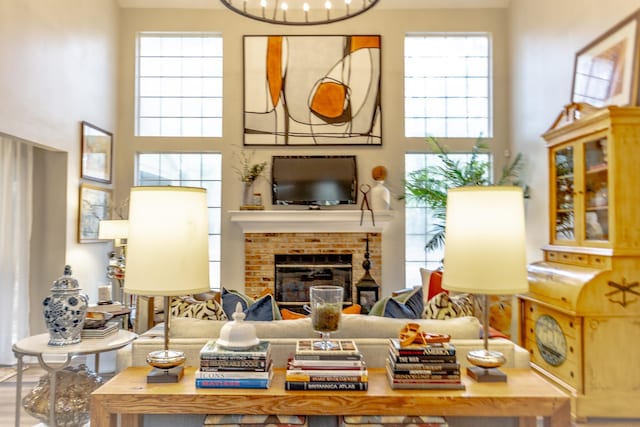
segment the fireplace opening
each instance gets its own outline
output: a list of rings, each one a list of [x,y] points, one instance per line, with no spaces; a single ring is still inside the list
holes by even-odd
[[[275,269],[275,297],[279,306],[300,313],[304,313],[304,305],[309,304],[309,290],[312,286],[323,285],[341,286],[344,290],[344,305],[352,305],[352,254],[290,254],[282,255],[276,254],[274,259]]]

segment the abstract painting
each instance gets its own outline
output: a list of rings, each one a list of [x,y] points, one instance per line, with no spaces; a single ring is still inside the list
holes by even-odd
[[[381,71],[381,37],[377,35],[361,35],[357,36],[244,36],[244,145],[308,146],[313,145],[381,145],[381,104],[380,93]]]

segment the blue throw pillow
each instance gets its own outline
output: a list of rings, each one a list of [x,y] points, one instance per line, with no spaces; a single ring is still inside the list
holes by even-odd
[[[418,319],[422,318],[424,309],[423,292],[421,287],[416,287],[413,291],[401,294],[395,297],[387,297],[382,299],[375,304],[370,311],[369,315],[374,315],[393,318]]]
[[[281,317],[273,296],[269,294],[255,300],[240,292],[235,290],[227,290],[223,287],[221,297],[223,310],[229,319],[233,319],[232,314],[235,312],[237,303],[239,302],[245,315],[245,320],[262,321],[280,320]]]

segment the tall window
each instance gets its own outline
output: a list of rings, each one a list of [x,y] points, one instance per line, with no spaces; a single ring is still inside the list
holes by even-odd
[[[212,288],[220,288],[220,252],[221,218],[221,154],[215,153],[142,153],[137,155],[137,168],[136,179],[137,185],[146,186],[181,186],[202,187],[207,190],[207,200],[209,216],[209,261],[210,283]]]
[[[432,212],[424,203],[407,199],[405,206],[405,272],[406,282],[409,286],[421,284],[421,279],[419,269],[421,267],[434,270],[440,267],[444,256],[444,247],[432,250],[426,250],[426,244],[432,238],[435,221]],[[405,158],[405,180],[409,177],[411,172],[427,168],[440,166],[442,163],[439,156],[433,153],[406,153]],[[453,154],[449,153],[449,158],[462,164],[468,163],[472,155],[468,153]],[[491,154],[477,154],[477,159],[482,162],[492,162]]]
[[[137,38],[136,63],[136,136],[211,137],[222,137],[222,38],[219,34],[209,33],[139,33]]]
[[[429,33],[417,35],[406,35],[405,43],[405,137],[464,137],[475,138],[492,136],[491,115],[491,59],[490,38],[488,34]]]

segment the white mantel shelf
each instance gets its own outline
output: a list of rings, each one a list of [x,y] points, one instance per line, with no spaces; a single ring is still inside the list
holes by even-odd
[[[364,212],[362,224],[360,226],[361,210],[239,210],[237,211],[229,211],[231,222],[235,223],[242,229],[243,233],[267,233],[334,232],[383,232],[395,217],[395,211],[374,211],[375,225],[374,227],[369,210]]]

